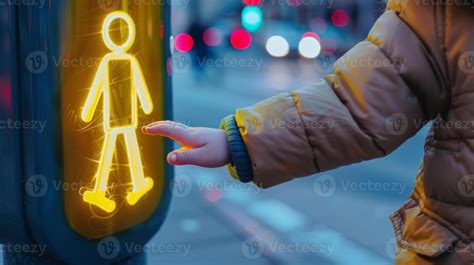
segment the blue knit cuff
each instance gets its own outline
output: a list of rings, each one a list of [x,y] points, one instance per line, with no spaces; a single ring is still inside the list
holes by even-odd
[[[253,178],[252,164],[247,149],[243,140],[236,122],[235,116],[232,115],[227,117],[222,121],[221,125],[221,129],[225,130],[227,133],[231,155],[232,163],[228,165],[229,173],[235,178],[239,180],[244,183],[252,182]]]

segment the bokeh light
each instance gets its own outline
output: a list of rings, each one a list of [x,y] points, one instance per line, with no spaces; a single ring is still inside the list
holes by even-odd
[[[177,35],[175,39],[175,46],[176,50],[182,53],[186,53],[192,50],[192,49],[194,45],[194,41],[190,34],[184,33]]]
[[[223,39],[221,31],[215,28],[207,28],[203,33],[203,40],[205,44],[212,47],[221,45]]]
[[[242,50],[246,49],[250,47],[252,43],[252,37],[250,33],[243,29],[237,29],[232,32],[230,39],[231,44],[235,49]]]
[[[331,38],[325,38],[321,40],[322,52],[322,53],[327,54],[334,54],[337,50],[337,42],[335,39]]]
[[[261,9],[257,6],[246,6],[242,12],[242,16],[241,21],[243,26],[247,31],[251,32],[255,32],[259,30],[262,26],[263,22],[263,15]]]
[[[308,37],[310,37],[314,38],[319,42],[321,42],[321,39],[319,35],[314,32],[306,32],[303,36],[303,38]]]
[[[298,49],[301,56],[308,59],[313,59],[319,56],[319,55],[321,51],[321,45],[319,41],[315,38],[310,36],[311,37],[305,37],[300,41]]]
[[[340,9],[337,10],[336,9],[332,15],[332,21],[335,26],[340,27],[344,27],[348,25],[349,21],[349,17],[348,13],[344,10]]]
[[[311,27],[313,31],[320,34],[325,32],[326,31],[328,26],[326,20],[320,17],[315,17],[311,22]]]
[[[268,40],[266,44],[266,49],[269,54],[274,57],[284,57],[288,55],[290,50],[290,47],[288,42],[284,37],[280,36],[273,36],[268,39]]]
[[[250,6],[255,5],[259,5],[261,4],[261,0],[243,0],[244,5]]]
[[[7,109],[10,109],[12,101],[11,85],[8,78],[0,77],[0,102],[3,104],[1,105],[7,107]]]
[[[210,202],[215,203],[221,200],[222,198],[222,193],[220,191],[213,189],[207,189],[202,193],[204,193],[204,197]]]

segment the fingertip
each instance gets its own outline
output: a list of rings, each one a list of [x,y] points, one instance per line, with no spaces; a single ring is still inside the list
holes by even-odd
[[[169,154],[167,159],[169,164],[173,165],[177,165],[178,159],[178,157],[176,153],[171,153]]]
[[[156,135],[159,131],[162,125],[162,123],[161,122],[158,122],[154,123],[147,125],[143,127],[142,128],[143,133],[150,135]]]
[[[151,135],[156,135],[158,131],[159,127],[159,125],[157,124],[153,124],[151,125],[150,125],[142,127],[142,131],[144,134]]]

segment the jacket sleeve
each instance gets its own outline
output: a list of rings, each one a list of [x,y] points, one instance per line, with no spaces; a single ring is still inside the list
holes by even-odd
[[[236,121],[250,158],[254,184],[264,188],[270,187],[300,177],[329,170],[346,165],[385,156],[393,151],[422,128],[425,122],[435,117],[443,111],[444,105],[439,103],[448,96],[438,79],[439,69],[432,59],[430,53],[409,27],[392,11],[387,11],[377,22],[366,40],[356,46],[335,63],[333,74],[312,87],[276,96],[249,108],[236,110]]]

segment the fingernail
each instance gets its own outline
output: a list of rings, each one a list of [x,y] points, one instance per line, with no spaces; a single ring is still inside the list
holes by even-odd
[[[173,153],[171,154],[170,154],[169,158],[170,162],[174,163],[175,162],[177,161],[177,155]]]
[[[148,133],[147,129],[149,129],[145,126],[143,127],[142,128],[142,132],[146,134]]]

